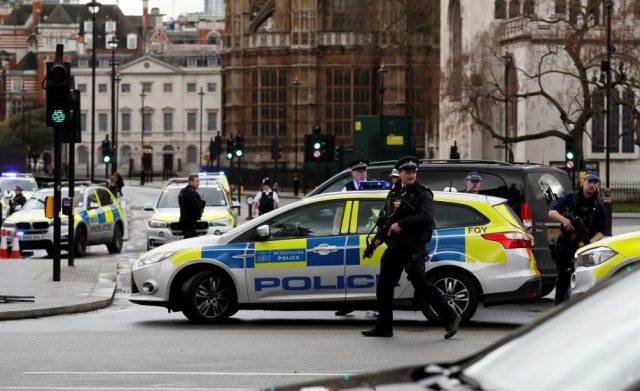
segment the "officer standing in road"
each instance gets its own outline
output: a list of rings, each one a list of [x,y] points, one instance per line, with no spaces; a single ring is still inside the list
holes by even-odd
[[[261,215],[269,212],[279,207],[279,199],[276,191],[272,190],[270,186],[270,182],[269,178],[264,178],[261,183],[261,190],[256,195],[254,199],[253,208],[253,215]]]
[[[427,280],[425,269],[426,246],[431,238],[432,231],[435,227],[434,218],[433,193],[416,180],[419,158],[408,156],[397,161],[395,167],[399,172],[400,180],[394,184],[387,197],[378,224],[379,229],[388,229],[387,248],[381,258],[380,273],[376,294],[379,315],[375,327],[361,332],[366,337],[393,337],[392,325],[393,321],[392,305],[394,290],[404,269],[407,273],[408,279],[424,302],[430,304],[446,326],[445,340],[457,333],[461,318],[449,304],[441,291]],[[376,241],[375,246],[379,246],[382,242]]]
[[[482,178],[478,172],[472,171],[474,172],[469,172],[466,178],[466,189],[461,192],[465,193],[469,193],[478,194],[480,189]]]
[[[196,229],[197,222],[202,216],[204,210],[205,202],[197,191],[200,181],[198,175],[193,174],[188,176],[188,185],[181,190],[178,198],[180,209],[180,217],[179,221],[183,234],[184,238],[189,238],[197,236]]]
[[[585,180],[580,190],[567,194],[556,203],[549,212],[549,217],[561,223],[561,233],[557,241],[555,255],[557,275],[554,301],[557,306],[568,299],[570,279],[574,269],[574,255],[578,249],[588,244],[602,239],[607,231],[607,219],[605,207],[598,197],[598,191],[600,180],[598,172],[589,170],[585,175]]]
[[[359,159],[350,163],[349,166],[353,180],[347,183],[344,187],[342,191],[349,191],[360,190],[360,182],[367,180],[367,168],[369,164],[369,161],[365,159]]]
[[[15,212],[18,206],[23,207],[27,201],[26,197],[22,194],[22,188],[18,186],[16,186],[14,190],[14,195],[11,199],[9,203],[10,203],[10,207],[9,214],[11,214]]]
[[[392,182],[392,185],[396,183],[399,179],[399,174],[398,170],[394,168],[389,176]]]

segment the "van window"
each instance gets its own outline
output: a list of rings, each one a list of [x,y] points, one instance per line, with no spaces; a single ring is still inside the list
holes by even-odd
[[[434,215],[437,229],[485,225],[485,224],[489,223],[489,219],[478,211],[465,205],[440,202],[434,202]]]
[[[563,197],[567,193],[572,191],[571,182],[567,174],[552,172],[530,172],[527,179],[529,199],[532,209],[550,209],[556,201]]]
[[[342,190],[346,184],[347,183],[353,179],[350,173],[351,172],[348,172],[342,177],[336,180],[320,192],[318,194],[322,193],[322,194],[330,192],[338,192],[342,191]]]
[[[423,171],[419,168],[418,173],[418,179],[420,183],[426,186],[432,190],[443,191],[448,187],[452,187],[450,173],[447,171],[434,170],[436,171],[427,170]]]

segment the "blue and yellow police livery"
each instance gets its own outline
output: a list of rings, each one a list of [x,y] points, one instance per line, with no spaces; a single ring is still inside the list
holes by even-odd
[[[180,210],[178,200],[179,192],[188,184],[188,178],[173,178],[163,189],[154,206],[148,203],[143,210],[153,211],[152,216],[146,221],[147,245],[148,250],[183,238],[181,228],[179,224]],[[236,225],[236,213],[231,205],[223,184],[217,179],[201,179],[198,191],[205,203],[205,208],[201,220],[197,222],[197,235],[220,235],[229,231]]]
[[[107,189],[101,186],[81,184],[75,187],[74,243],[72,247],[76,256],[80,257],[84,256],[88,245],[106,244],[109,253],[119,253],[122,249],[124,234],[124,218],[123,211],[116,197]],[[13,234],[17,229],[21,250],[28,250],[45,249],[49,256],[53,256],[53,219],[45,218],[45,201],[47,196],[53,196],[53,189],[48,188],[39,191],[25,204],[24,208],[8,217],[2,226],[8,232],[8,245],[12,246]],[[61,215],[61,245],[64,250],[71,247],[69,243],[69,221],[67,215]],[[62,188],[61,195],[66,198],[69,193],[68,188]]]
[[[379,248],[371,259],[363,259],[363,252],[387,192],[371,191],[355,191],[318,195],[283,207],[253,220],[222,236],[207,236],[189,239],[169,244],[143,254],[134,262],[131,301],[138,304],[162,306],[174,311],[181,311],[193,322],[210,323],[227,318],[240,309],[303,310],[374,309],[380,259],[384,249]],[[518,217],[514,214],[503,199],[479,195],[435,192],[435,215],[438,227],[428,245],[429,256],[425,259],[428,276],[447,296],[452,305],[466,321],[474,315],[479,302],[494,304],[535,297],[539,294],[541,281],[531,250],[531,241]],[[398,309],[422,310],[429,319],[438,320],[430,307],[414,299],[414,290],[404,276],[396,287],[394,304]]]

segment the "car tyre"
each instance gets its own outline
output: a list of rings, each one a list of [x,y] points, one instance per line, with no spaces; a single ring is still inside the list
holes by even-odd
[[[432,275],[428,277],[429,281],[437,287],[444,295],[449,304],[461,317],[461,322],[466,323],[472,318],[477,309],[479,300],[477,290],[470,278],[460,272],[453,270],[447,270]],[[440,318],[432,308],[431,306],[424,302],[421,302],[421,309],[426,318],[431,322],[438,324],[442,324]]]
[[[107,248],[110,253],[120,253],[122,249],[123,245],[123,239],[124,235],[123,228],[121,224],[115,224],[114,228],[114,232],[113,239],[111,243],[107,243]]]
[[[227,276],[213,270],[206,270],[197,273],[186,281],[182,287],[181,293],[182,297],[182,310],[185,316],[194,323],[207,324],[218,323],[223,321],[237,312],[237,300],[235,288],[232,282]]]
[[[80,227],[75,231],[74,244],[74,253],[76,257],[83,257],[86,255],[87,243],[87,232],[84,227]]]

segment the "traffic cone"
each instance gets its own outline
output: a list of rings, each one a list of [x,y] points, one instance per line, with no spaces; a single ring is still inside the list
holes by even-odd
[[[19,259],[21,258],[19,242],[18,233],[17,228],[14,232],[12,243],[12,250],[10,256],[11,259]]]
[[[7,233],[6,229],[3,228],[1,232],[0,247],[0,259],[8,259],[9,257],[7,243]]]

